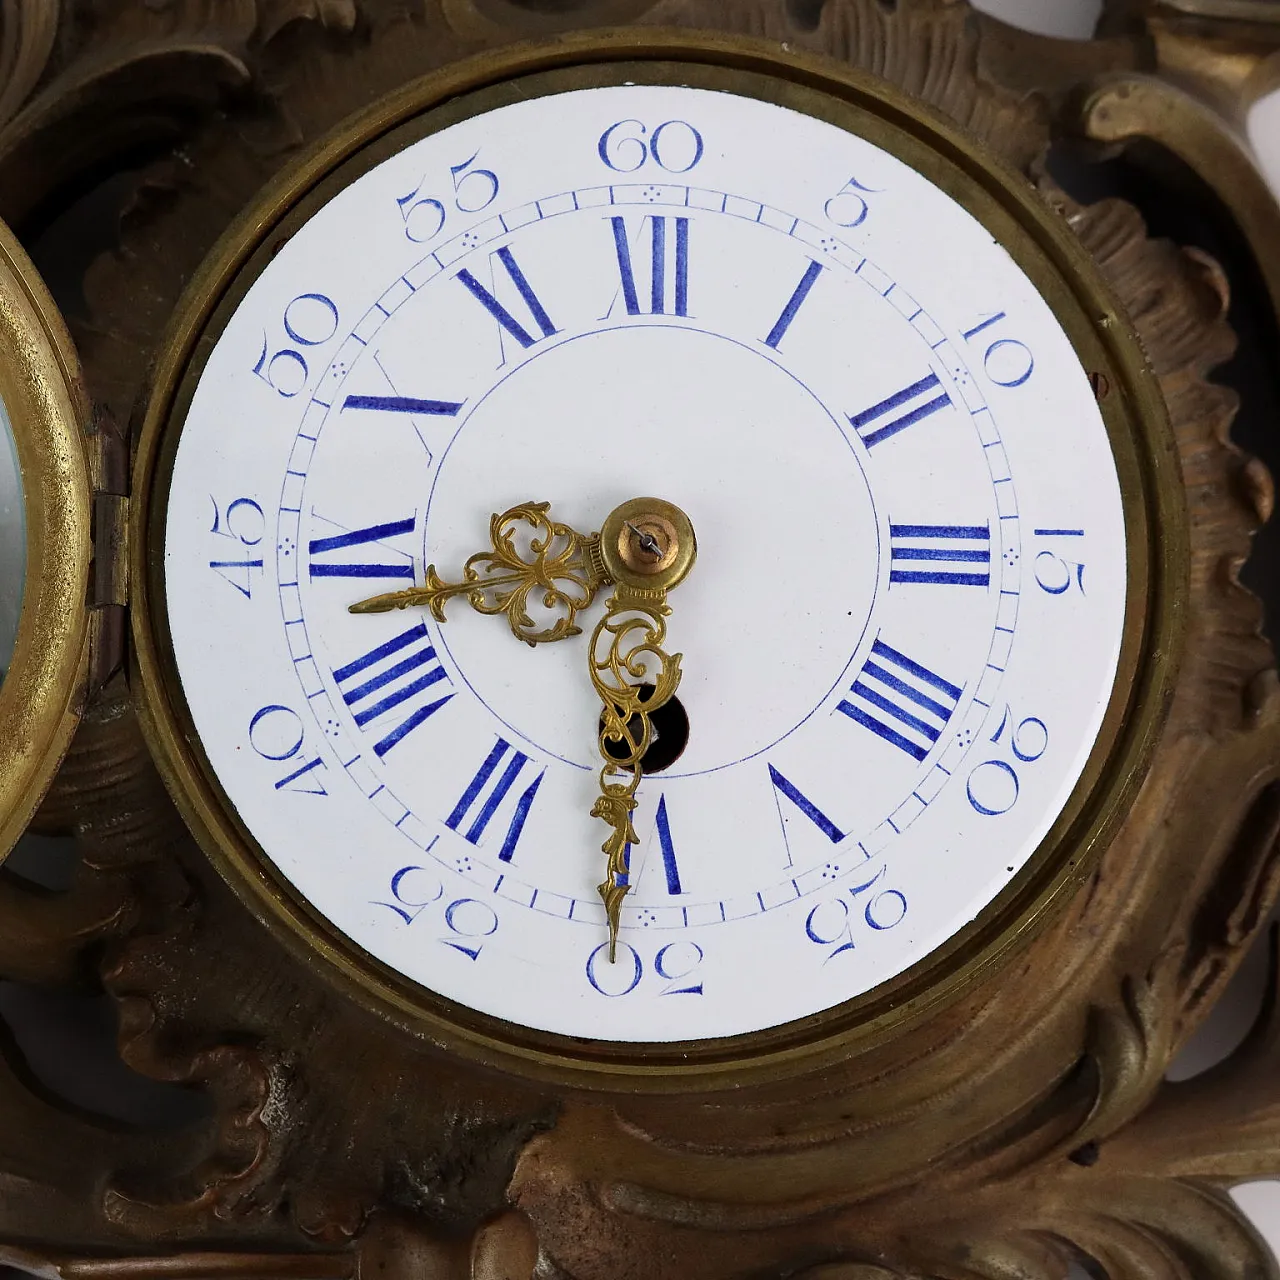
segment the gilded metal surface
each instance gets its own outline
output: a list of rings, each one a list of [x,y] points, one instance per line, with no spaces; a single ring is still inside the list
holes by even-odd
[[[666,637],[666,618],[670,615],[665,582],[679,556],[679,542],[675,539],[658,553],[657,563],[667,562],[651,587],[620,585],[610,599],[605,617],[599,623],[590,643],[590,679],[603,705],[599,738],[600,753],[604,761],[600,776],[601,795],[592,808],[592,816],[605,821],[612,830],[602,849],[607,858],[607,871],[598,891],[605,906],[609,927],[610,961],[615,962],[621,907],[630,890],[629,848],[640,843],[631,821],[643,775],[642,763],[654,742],[652,717],[675,697],[682,677],[682,654],[669,655],[663,648]],[[640,541],[640,534],[625,535]],[[640,515],[640,528],[648,523]]]
[[[1235,398],[1210,378],[1233,351],[1223,278],[1202,256],[1148,240],[1138,214],[1116,201],[1083,210],[1041,178],[1048,218],[1023,188],[997,229],[1067,323],[1087,369],[1102,373],[1129,500],[1141,508],[1142,476],[1155,473],[1147,542],[1156,630],[1140,639],[1157,658],[1165,702],[1118,705],[1108,732],[1130,717],[1128,744],[1091,773],[1099,801],[1057,834],[1094,859],[1059,867],[1007,908],[1043,928],[1006,964],[957,963],[948,1001],[900,991],[904,1016],[869,1016],[859,1035],[834,1027],[785,1053],[765,1036],[749,1046],[756,1070],[646,1051],[646,1068],[552,1045],[513,1047],[504,1026],[458,1027],[374,997],[321,929],[267,931],[250,915],[286,923],[293,908],[270,883],[240,900],[228,892],[165,799],[134,720],[140,672],[163,699],[153,648],[138,653],[133,696],[116,684],[92,709],[40,822],[77,832],[87,871],[35,929],[46,981],[95,972],[118,1007],[123,1055],[135,1070],[204,1091],[212,1118],[172,1135],[123,1132],[51,1097],[7,1048],[0,1055],[0,1257],[63,1277],[381,1276],[384,1280],[891,1280],[1060,1280],[1074,1258],[1113,1280],[1277,1280],[1275,1261],[1225,1191],[1235,1181],[1280,1173],[1275,1000],[1244,1045],[1211,1074],[1183,1086],[1164,1082],[1166,1063],[1203,1020],[1280,894],[1280,694],[1254,602],[1234,579],[1272,496],[1266,473],[1227,442]],[[90,156],[101,167],[142,134],[183,136],[181,157],[146,169],[117,250],[100,258],[85,283],[93,318],[77,332],[94,396],[124,423],[154,361],[158,387],[174,385],[208,316],[196,302],[169,324],[179,293],[239,208],[254,204],[258,228],[278,227],[308,178],[352,153],[360,129],[332,134],[326,160],[280,179],[279,168],[352,111],[393,93],[370,118],[387,127],[414,109],[413,76],[440,67],[442,93],[460,93],[512,66],[511,41],[588,26],[630,23],[598,44],[637,57],[689,55],[650,26],[751,35],[763,44],[715,43],[717,60],[744,73],[773,67],[810,87],[830,81],[829,64],[779,55],[782,48],[826,55],[904,88],[919,104],[895,120],[950,118],[910,159],[942,147],[957,191],[974,181],[1006,211],[1014,178],[979,159],[995,151],[1024,174],[1038,175],[1049,138],[1046,103],[1026,92],[1037,75],[1063,110],[1096,69],[1153,69],[1154,27],[1095,46],[1005,36],[958,0],[827,0],[826,5],[758,0],[434,0],[274,0],[152,5],[64,0],[67,18],[41,75],[42,90],[0,134],[0,202],[31,209]],[[217,801],[166,747],[167,780],[205,841]],[[209,260],[196,295],[209,299],[243,266],[249,221]],[[38,895],[0,881],[0,939],[40,907]],[[1243,35],[1226,22],[1201,28],[1206,50]],[[0,944],[0,978],[37,953]],[[1164,403],[1174,431],[1131,434]],[[563,44],[565,63],[594,59],[589,38]],[[135,584],[147,593],[146,560],[135,543]],[[226,82],[251,87],[244,98],[217,102]],[[153,474],[154,427],[138,476]],[[484,49],[481,71],[453,64]]]
[[[624,1074],[636,1088],[665,1090],[717,1078],[745,1078],[804,1070],[930,1017],[981,984],[1049,920],[1051,908],[1078,887],[1120,823],[1158,741],[1182,652],[1186,593],[1186,521],[1160,393],[1118,305],[1061,219],[1020,179],[996,165],[969,138],[883,83],[821,62],[730,37],[647,30],[597,32],[463,62],[409,86],[349,120],[267,192],[207,261],[170,328],[143,423],[133,495],[133,627],[144,724],[175,797],[206,851],[253,910],[302,954],[325,957],[339,986],[464,1053],[540,1076],[572,1072],[589,1088]],[[353,949],[275,870],[240,825],[208,766],[184,705],[165,629],[161,554],[167,481],[179,429],[207,352],[238,301],[271,256],[271,246],[307,219],[310,209],[391,151],[453,122],[517,99],[594,84],[646,81],[683,83],[753,95],[849,127],[912,165],[948,191],[1003,242],[1054,309],[1086,368],[1103,372],[1115,392],[1101,405],[1121,483],[1127,530],[1129,601],[1116,685],[1098,740],[1076,790],[1022,875],[980,915],[921,963],[880,988],[812,1020],[723,1042],[641,1047],[588,1045],[508,1025],[447,1003]],[[602,534],[601,553],[608,558],[614,539]]]
[[[513,635],[531,647],[556,642],[582,634],[575,622],[579,613],[591,606],[600,588],[609,584],[600,559],[598,534],[584,535],[550,518],[550,503],[524,503],[490,519],[491,550],[473,555],[465,564],[461,583],[445,583],[433,564],[427,567],[425,587],[378,596],[349,607],[352,614],[372,614],[413,607],[428,607],[438,623],[446,622],[446,602],[463,595],[474,610],[487,616],[506,614]],[[563,614],[548,625],[548,620],[535,621],[530,614],[530,599],[536,594],[541,609],[550,614]]]
[[[603,848],[609,863],[599,890],[609,922],[610,960],[615,960],[622,902],[629,892],[628,847],[638,842],[631,821],[642,776],[641,762],[653,743],[652,715],[670,702],[680,682],[680,657],[664,653],[666,592],[684,580],[696,560],[696,542],[689,518],[672,505],[656,499],[637,499],[622,505],[605,520],[604,533],[584,535],[550,518],[550,503],[525,503],[490,518],[491,550],[472,556],[465,564],[462,583],[445,584],[432,564],[426,571],[426,586],[383,595],[349,606],[352,614],[376,614],[413,607],[428,607],[438,623],[445,623],[447,601],[463,595],[477,612],[490,616],[505,614],[514,637],[532,647],[581,635],[576,616],[592,605],[600,588],[620,583],[592,637],[589,664],[591,680],[603,704],[600,747],[602,757],[601,794],[591,813],[611,825],[611,833]],[[564,613],[549,626],[530,617],[530,597],[536,592],[546,613]]]
[[[27,543],[25,586],[13,660],[0,688],[0,862],[5,858],[25,828],[54,775],[76,729],[87,669],[89,637],[88,588],[91,555],[88,469],[81,432],[88,415],[76,357],[61,317],[26,255],[8,229],[0,223],[0,401],[6,409],[15,438],[23,484]]]

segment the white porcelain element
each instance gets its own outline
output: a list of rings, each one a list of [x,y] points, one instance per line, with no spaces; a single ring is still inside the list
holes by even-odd
[[[1103,0],[971,0],[972,7],[1016,26],[1045,35],[1071,39],[1086,40],[1092,37],[1103,8]]]
[[[1125,536],[1117,474],[1089,381],[1050,309],[993,236],[939,188],[859,136],[757,100],[684,88],[623,86],[527,100],[449,128],[393,156],[336,196],[283,247],[245,297],[213,350],[181,436],[167,512],[168,611],[183,685],[206,755],[248,830],[301,895],[363,949],[427,989],[517,1024],[611,1041],[671,1041],[749,1033],[834,1007],[915,965],[972,920],[1023,869],[1076,787],[1113,686],[1126,597]],[[642,784],[618,962],[607,960],[596,748],[598,705],[587,676],[587,636],[532,650],[458,600],[441,627],[423,611],[352,617],[349,604],[422,581],[428,563],[449,580],[488,542],[489,516],[522,501],[550,500],[556,517],[589,532],[624,500],[648,494],[680,504],[697,527],[700,561],[671,599],[670,648],[685,655],[681,697],[693,729],[684,758]]]

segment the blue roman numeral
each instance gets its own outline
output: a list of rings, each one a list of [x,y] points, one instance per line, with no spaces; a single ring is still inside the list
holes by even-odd
[[[888,440],[902,431],[942,410],[952,403],[936,374],[931,373],[926,377],[849,420],[868,449]]]
[[[438,698],[435,686],[448,677],[433,648],[425,622],[414,627],[387,641],[333,673],[344,700],[360,729],[382,735],[373,747],[380,759],[450,701],[453,692]],[[410,712],[403,720],[398,718],[406,711]]]
[[[469,270],[464,269],[457,278],[512,338],[523,348],[528,349],[538,341],[512,314]],[[493,255],[504,269],[527,307],[533,322],[539,330],[543,338],[554,336],[558,331],[508,247],[503,247]]]
[[[396,537],[413,534],[416,527],[416,516],[407,519],[385,523],[328,537],[311,540],[309,544],[310,559],[309,572],[312,580],[324,578],[401,579],[413,581],[415,574],[413,558],[410,554],[400,563],[374,563],[357,560],[348,560],[340,556],[336,559],[323,559],[354,548],[380,543]]]
[[[852,688],[852,699],[841,702],[837,709],[918,761],[923,761],[940,738],[956,709],[964,691],[877,639],[870,658]]]
[[[668,255],[668,221],[674,224],[673,314],[680,317],[688,317],[689,239],[690,218],[685,217],[650,216],[646,219],[651,225],[651,275],[649,297],[649,315],[667,315],[668,288],[667,283]],[[615,215],[611,220],[624,301],[628,315],[643,315],[633,261],[632,247],[628,235],[625,218]]]
[[[788,800],[835,845],[846,838],[845,833],[790,781],[770,763],[769,770],[771,780],[775,789],[775,799],[779,794]],[[788,839],[788,852],[790,852],[790,844]],[[781,819],[781,808],[778,815]],[[784,822],[784,838],[786,838]]]
[[[656,814],[655,823],[663,862],[668,893],[672,895],[682,894],[682,888],[664,793],[660,798]]]
[[[822,264],[816,261],[812,261],[771,332],[764,340],[765,345],[777,351],[801,307],[814,287],[824,268]]]
[[[891,524],[891,584],[941,584],[984,587],[990,586],[991,535],[989,526],[911,525]]]
[[[530,761],[528,757],[499,737],[494,747],[466,788],[446,822],[449,828],[463,835],[468,842],[478,847],[491,821]],[[498,855],[500,861],[510,863],[545,774],[545,770],[535,775],[517,800]],[[498,773],[505,760],[505,769]],[[498,780],[491,785],[496,774]]]
[[[456,416],[464,407],[463,403],[426,399],[417,399],[399,396],[349,395],[344,400],[343,409],[361,410],[431,416]]]

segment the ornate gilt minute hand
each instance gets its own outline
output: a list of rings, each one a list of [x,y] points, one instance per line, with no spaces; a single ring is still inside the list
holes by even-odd
[[[373,598],[350,607],[352,613],[366,614],[427,606],[439,623],[446,622],[445,605],[461,595],[481,614],[506,614],[514,636],[532,646],[559,641],[582,633],[575,620],[604,586],[615,586],[606,614],[591,637],[590,676],[603,705],[599,743],[603,764],[600,779],[601,793],[591,812],[611,827],[602,849],[609,859],[605,878],[598,888],[608,914],[611,961],[615,960],[622,903],[629,891],[629,848],[639,842],[632,821],[645,756],[653,742],[652,715],[672,700],[681,680],[681,656],[665,653],[667,593],[686,578],[697,557],[692,523],[677,507],[657,499],[636,499],[609,515],[600,534],[584,535],[550,519],[548,503],[526,503],[490,519],[491,550],[469,558],[460,583],[444,583],[433,565],[426,570],[426,586]],[[530,601],[536,591],[545,610],[564,614],[541,628],[529,614]],[[516,539],[526,525],[527,554],[522,554]]]
[[[673,699],[680,683],[682,655],[665,653],[667,593],[685,579],[696,561],[696,542],[689,518],[675,506],[656,499],[638,499],[621,507],[608,518],[601,534],[601,556],[616,589],[591,641],[591,678],[603,705],[599,747],[604,764],[600,776],[601,794],[591,813],[609,824],[612,832],[602,848],[609,860],[605,879],[598,887],[610,923],[610,961],[615,961],[621,906],[630,889],[629,848],[639,842],[631,820],[642,775],[642,762],[653,741],[652,716]]]

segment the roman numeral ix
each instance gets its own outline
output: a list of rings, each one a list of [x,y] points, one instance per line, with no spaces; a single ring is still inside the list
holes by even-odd
[[[396,563],[378,562],[347,556],[354,549],[383,543],[389,539],[412,534],[416,527],[416,516],[313,540],[309,543],[310,560],[309,573],[312,580],[324,578],[414,580],[415,572],[412,554],[395,552],[402,557]]]
[[[849,420],[868,450],[942,410],[952,403],[936,374],[931,373],[926,377],[858,415],[850,416]]]

